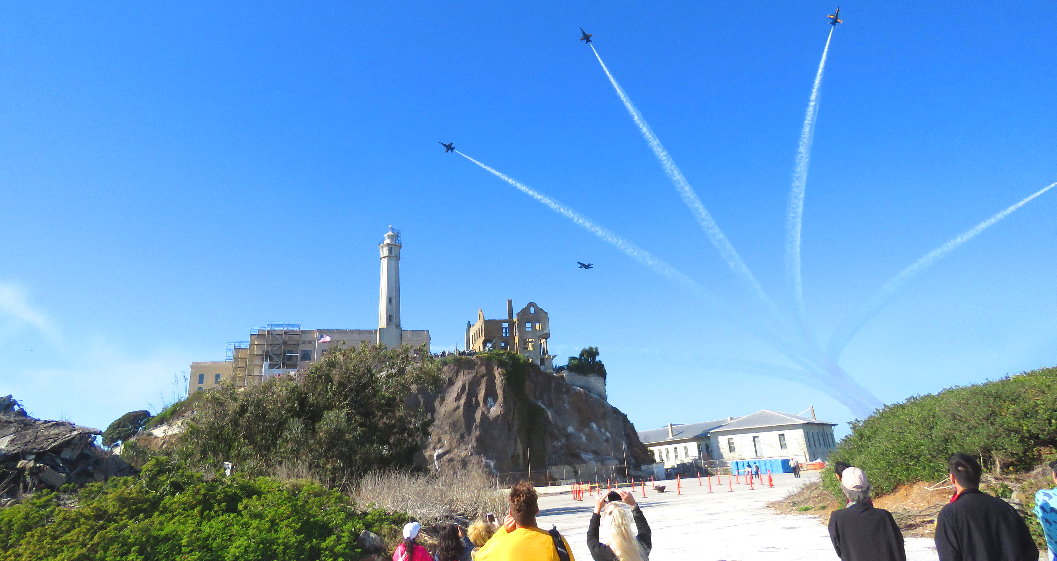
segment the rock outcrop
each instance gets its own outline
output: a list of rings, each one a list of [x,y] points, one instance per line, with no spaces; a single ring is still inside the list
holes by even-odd
[[[551,479],[592,479],[622,472],[625,461],[631,469],[652,461],[647,450],[640,442],[634,427],[623,413],[604,400],[565,382],[562,377],[540,371],[536,366],[515,360],[457,357],[440,370],[445,381],[438,392],[416,396],[433,420],[428,441],[423,451],[423,461],[430,469],[485,469],[496,474],[527,473],[530,463],[535,477],[548,468]]]
[[[132,469],[120,458],[96,446],[95,436],[101,434],[100,430],[75,425],[69,422],[40,420],[29,417],[11,396],[0,398],[0,495],[14,496],[39,487],[57,488],[66,483],[81,484],[94,481],[102,481],[112,476],[129,474]]]

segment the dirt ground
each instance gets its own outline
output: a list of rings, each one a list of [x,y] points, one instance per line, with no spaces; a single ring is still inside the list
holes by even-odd
[[[899,486],[894,492],[876,499],[875,506],[890,511],[903,533],[904,537],[933,538],[935,521],[939,511],[949,501],[952,490],[945,487],[929,489],[932,483],[918,483]],[[830,512],[845,506],[824,490],[817,480],[802,487],[790,495],[769,505],[777,512],[785,514],[808,514],[819,517],[823,524],[827,524]]]

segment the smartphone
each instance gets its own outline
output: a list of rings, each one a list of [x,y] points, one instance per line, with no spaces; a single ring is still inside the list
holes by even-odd
[[[622,499],[620,495],[615,491],[610,491],[606,498],[607,502],[620,502]]]

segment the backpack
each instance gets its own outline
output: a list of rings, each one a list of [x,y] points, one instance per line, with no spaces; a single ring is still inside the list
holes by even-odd
[[[552,529],[548,532],[551,536],[554,542],[560,561],[570,561],[570,556],[563,541],[561,536],[556,527],[552,525]]]

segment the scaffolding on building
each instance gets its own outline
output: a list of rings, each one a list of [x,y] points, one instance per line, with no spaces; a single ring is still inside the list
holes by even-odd
[[[258,383],[273,376],[296,371],[299,365],[302,330],[300,323],[269,323],[266,327],[258,329],[256,335],[251,337],[249,354],[250,368],[247,374],[247,382],[251,384]]]

